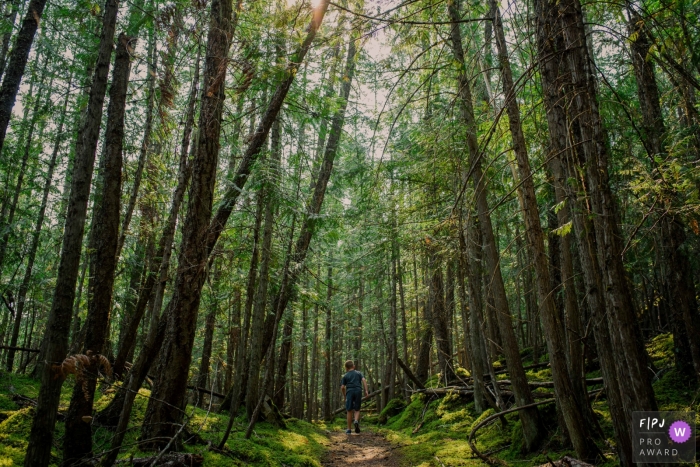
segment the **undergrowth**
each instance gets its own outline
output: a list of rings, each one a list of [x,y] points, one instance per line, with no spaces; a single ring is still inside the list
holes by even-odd
[[[243,438],[247,423],[244,415],[236,419],[224,454],[208,450],[208,443],[218,445],[228,422],[228,416],[188,406],[186,411],[189,421],[182,451],[201,454],[207,467],[240,466],[266,467],[270,466],[321,467],[320,460],[325,451],[328,440],[321,426],[294,419],[287,420],[287,430],[280,430],[265,422],[258,423],[250,440]],[[34,400],[38,394],[39,383],[31,378],[3,373],[0,377],[0,467],[22,466],[30,430],[33,408],[29,406],[23,408],[12,398],[16,393]],[[150,391],[141,388],[140,397],[136,398],[120,459],[153,456],[154,452],[143,452],[138,449],[137,439],[142,425]],[[94,440],[94,452],[99,453],[109,448],[112,432],[105,428],[94,426],[93,430]],[[56,427],[52,452],[51,466],[60,466],[60,450],[64,430],[63,422],[59,420]],[[74,380],[70,379],[63,386],[59,414],[67,411]],[[107,389],[95,403],[95,410],[105,408],[115,393],[115,389]]]
[[[415,394],[407,401],[401,398],[391,401],[380,414],[363,416],[363,427],[379,432],[394,444],[404,466],[421,467],[453,467],[486,465],[469,449],[468,437],[472,428],[494,412],[490,409],[477,416],[473,403],[455,394],[433,400],[424,394]],[[259,423],[251,439],[245,440],[243,434],[246,427],[245,415],[237,418],[225,454],[209,451],[207,443],[218,444],[228,421],[228,416],[188,406],[188,433],[184,438],[192,444],[185,444],[182,450],[204,455],[206,466],[301,466],[318,467],[329,442],[324,431],[345,431],[345,415],[341,414],[330,422],[311,424],[294,419],[287,420],[287,430],[278,429],[267,423]],[[522,432],[517,413],[506,414],[506,427],[497,419],[479,430],[475,442],[480,451],[515,466],[538,466],[568,455],[575,457],[575,452],[565,444],[556,424],[555,404],[540,406],[540,413],[548,432],[546,439],[535,453],[522,454]],[[0,376],[0,467],[22,465],[31,423],[32,410],[16,394],[32,399],[38,395],[38,382],[27,377],[4,374]],[[700,396],[696,388],[673,369],[673,336],[666,334],[655,337],[647,346],[656,376],[653,383],[660,410],[694,410],[700,414]],[[138,451],[137,439],[144,416],[149,391],[142,389],[134,407],[121,458],[149,456],[153,454]],[[597,443],[608,459],[601,466],[608,467],[618,465],[614,452],[614,435],[607,402],[603,397],[591,402],[605,438]],[[94,430],[95,453],[108,448],[112,432],[97,426]],[[58,422],[52,453],[52,465],[58,465],[64,423]],[[528,379],[535,381],[551,381],[551,372],[547,367],[527,371]],[[70,380],[63,387],[60,412],[66,412],[73,385]],[[105,407],[113,396],[115,389],[107,389],[96,402],[96,410]],[[590,378],[600,376],[600,370],[595,368],[586,376]],[[439,385],[435,375],[425,386],[432,387]]]

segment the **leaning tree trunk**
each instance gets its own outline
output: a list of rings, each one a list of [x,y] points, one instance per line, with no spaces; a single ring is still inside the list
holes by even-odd
[[[116,254],[119,231],[121,188],[122,154],[124,135],[124,120],[130,68],[130,59],[133,48],[132,39],[121,33],[118,39],[111,87],[105,138],[105,147],[102,180],[102,191],[99,195],[95,211],[95,249],[92,263],[95,267],[90,274],[88,290],[90,296],[85,327],[85,344],[82,352],[90,358],[90,364],[81,368],[81,374],[76,379],[66,420],[63,445],[64,465],[68,466],[81,464],[84,458],[92,456],[92,424],[84,418],[91,417],[101,355],[108,335],[109,318],[117,259]]]
[[[456,3],[449,3],[448,8],[451,24],[451,39],[454,57],[460,69],[458,76],[458,90],[460,98],[462,117],[467,125],[467,144],[470,157],[471,176],[476,200],[479,223],[482,233],[484,256],[488,277],[497,312],[490,311],[496,318],[503,342],[503,349],[511,378],[516,402],[520,406],[530,406],[534,401],[526,377],[513,328],[509,305],[501,272],[499,256],[487,199],[487,192],[480,160],[481,155],[476,136],[476,124],[472,102],[471,86],[466,73],[466,65],[459,26],[460,16]],[[537,408],[532,407],[518,412],[522,424],[525,447],[528,451],[533,450],[543,434]]]
[[[202,95],[199,122],[199,134],[193,162],[192,176],[187,213],[183,226],[183,235],[178,263],[180,267],[177,272],[172,299],[165,312],[167,320],[167,330],[155,371],[156,375],[152,397],[149,401],[142,430],[142,438],[149,441],[150,446],[165,446],[165,440],[174,437],[182,420],[191,355],[196,327],[197,314],[206,272],[208,253],[205,242],[207,229],[211,216],[218,159],[225,84],[227,55],[231,39],[231,26],[232,4],[228,1],[214,0],[212,4],[204,77],[206,89]]]
[[[199,80],[199,54],[198,52],[189,96],[187,114],[179,152],[178,182],[172,198],[169,214],[163,229],[155,254],[149,265],[145,282],[139,294],[134,313],[124,333],[124,337],[120,343],[119,351],[113,366],[114,374],[122,376],[128,356],[132,353],[135,346],[138,329],[158,281],[162,282],[167,280],[167,272],[169,268],[172,245],[176,228],[178,215],[190,177],[190,165],[188,161],[190,142],[194,122]],[[158,315],[160,311],[160,306],[154,306],[154,315]],[[157,322],[157,318],[152,321]]]
[[[48,362],[41,371],[41,383],[24,463],[25,467],[45,467],[49,463],[54,429],[63,377],[57,377],[53,364],[60,364],[66,356],[76,282],[79,268],[87,206],[101,121],[114,38],[118,6],[117,0],[107,0],[103,15],[103,24],[95,73],[90,93],[85,122],[79,133],[76,147],[69,200],[65,223],[62,250],[51,310],[48,319],[44,348],[44,355]]]
[[[591,462],[595,460],[600,451],[589,436],[590,428],[586,423],[593,416],[585,417],[586,410],[584,404],[589,405],[585,394],[578,394],[569,374],[566,356],[567,350],[564,332],[565,327],[554,300],[554,292],[551,288],[550,275],[544,241],[544,233],[541,225],[532,173],[525,139],[521,124],[520,116],[504,32],[499,9],[494,0],[491,0],[491,7],[494,14],[494,29],[500,65],[507,113],[520,179],[518,184],[528,246],[535,271],[540,307],[540,313],[544,327],[552,373],[558,405],[565,423],[565,427],[579,458]]]
[[[18,10],[19,0],[11,0],[6,2],[4,15],[10,28],[3,36],[2,41],[2,45],[0,48],[0,78],[2,77],[5,71],[10,42]]]
[[[24,146],[22,152],[22,159],[12,197],[4,200],[2,212],[0,216],[0,249],[0,270],[2,270],[13,229],[15,215],[19,206],[19,199],[23,190],[32,151],[31,150],[34,137],[34,130],[40,115],[42,100],[40,94],[44,92],[44,80],[47,75],[46,68],[50,54],[46,54],[43,65],[39,64],[33,71],[27,95],[34,97],[34,106],[25,106],[22,122],[22,127],[27,129],[21,131],[18,139],[24,139]],[[39,83],[35,82],[37,68],[44,68]],[[38,84],[39,91],[35,91],[35,84]],[[31,119],[29,117],[31,108]],[[6,210],[8,216],[5,218]]]
[[[3,150],[7,130],[22,78],[24,73],[28,58],[47,0],[31,0],[27,8],[27,12],[23,21],[22,26],[16,37],[7,68],[5,71],[0,89],[0,158]]]
[[[10,346],[15,347],[18,339],[20,328],[20,322],[24,309],[26,297],[32,277],[33,268],[40,241],[40,237],[47,206],[54,171],[56,166],[61,144],[63,140],[63,128],[65,120],[70,93],[66,92],[63,104],[63,108],[56,132],[56,137],[51,157],[48,166],[41,204],[33,233],[24,276],[18,292],[16,316]],[[15,350],[9,349],[7,357],[7,366],[9,372],[12,369]],[[68,80],[68,89],[70,89],[73,75],[71,74]]]

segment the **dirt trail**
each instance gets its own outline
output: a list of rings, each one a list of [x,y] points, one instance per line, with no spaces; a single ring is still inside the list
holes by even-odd
[[[333,432],[329,434],[331,444],[323,462],[324,467],[352,466],[357,467],[399,467],[398,457],[391,445],[383,436],[372,432],[364,431],[359,434],[347,435],[343,432]]]

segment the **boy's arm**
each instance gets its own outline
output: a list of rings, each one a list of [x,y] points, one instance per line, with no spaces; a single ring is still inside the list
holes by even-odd
[[[346,387],[345,385],[341,385],[341,391],[344,398],[346,395]]]
[[[365,395],[368,396],[369,396],[368,388],[366,379],[364,378],[363,377],[362,381],[365,391]]]

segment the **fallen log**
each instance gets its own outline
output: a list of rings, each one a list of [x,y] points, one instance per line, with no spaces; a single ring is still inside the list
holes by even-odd
[[[478,424],[472,429],[468,438],[468,442],[473,453],[475,454],[485,462],[490,465],[495,466],[507,466],[507,463],[500,459],[488,456],[482,453],[477,449],[473,439],[478,430],[496,418],[506,414],[541,405],[556,402],[556,398],[550,398],[548,399],[502,411],[487,417]],[[596,395],[603,391],[602,389],[600,390],[592,391],[588,393],[589,397]],[[578,467],[588,467],[588,464],[578,464]],[[552,464],[543,464],[547,466]]]
[[[528,385],[532,388],[553,388],[555,384],[551,381],[544,381],[542,382],[528,382]],[[586,385],[588,386],[600,384],[603,384],[603,378],[601,377],[596,378],[586,379]],[[512,384],[510,380],[499,380],[498,384],[506,385],[510,385]]]
[[[39,353],[40,351],[39,349],[35,349],[22,347],[8,346],[0,345],[0,349],[30,352]]]
[[[368,395],[362,398],[361,401],[363,403],[368,400],[378,395],[383,391],[389,389],[389,385],[385,387],[374,391]],[[345,407],[341,407],[332,412],[333,417],[334,416],[341,413],[345,411]]]
[[[204,394],[207,394],[218,398],[223,399],[226,397],[224,394],[218,393],[201,387],[188,385],[186,389],[195,390]]]
[[[523,367],[524,371],[525,370],[548,367],[550,365],[549,362],[541,362],[543,363],[538,363],[530,365]],[[507,367],[506,369],[495,371],[496,375],[509,373]],[[484,375],[484,377],[490,377],[490,375],[486,374],[488,375]]]
[[[473,389],[465,387],[444,387],[440,388],[425,388],[421,389],[409,390],[409,392],[414,393],[422,393],[430,395],[443,396],[453,394],[457,394],[461,396],[473,395],[474,392]]]

